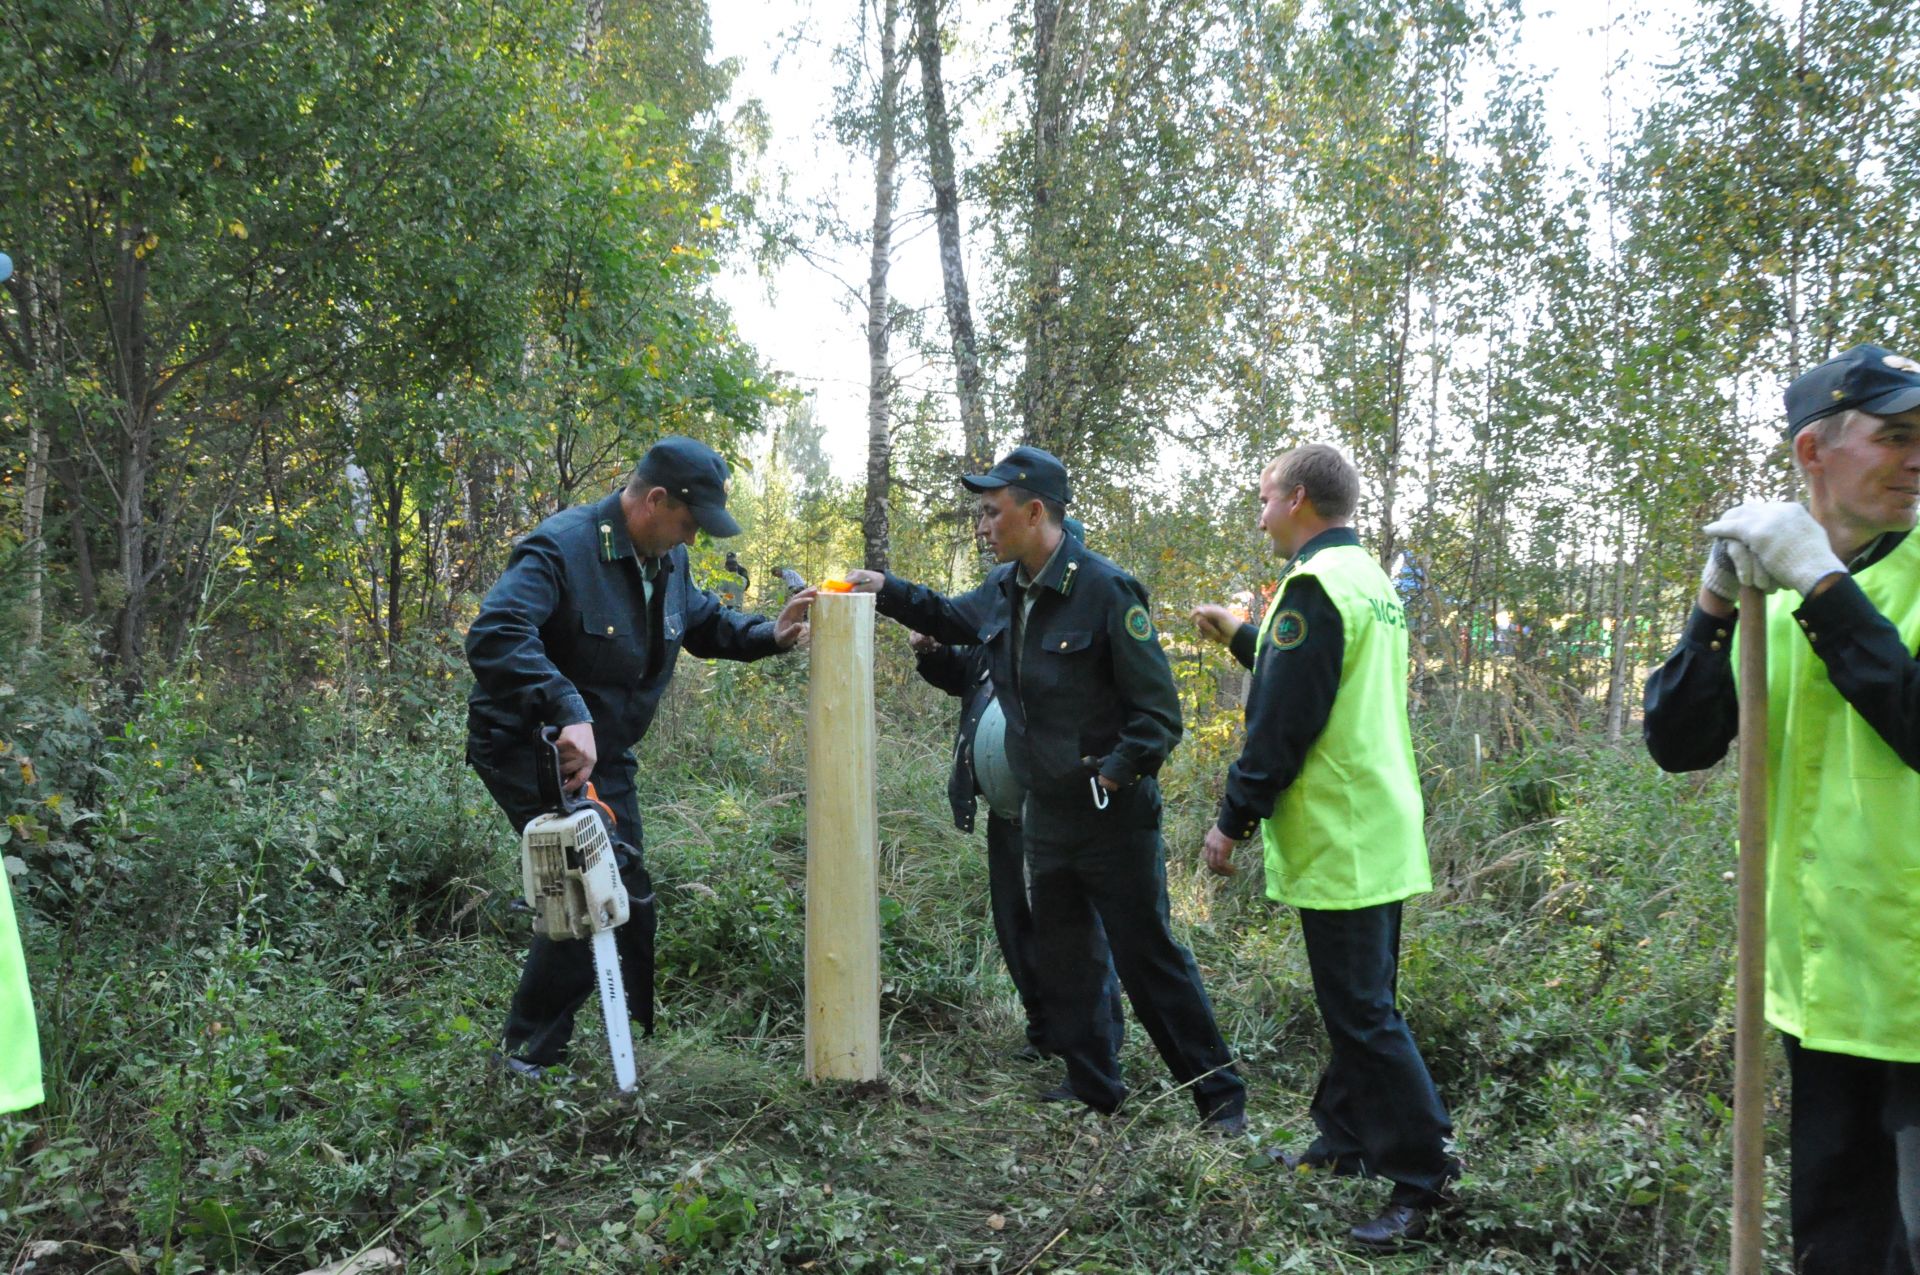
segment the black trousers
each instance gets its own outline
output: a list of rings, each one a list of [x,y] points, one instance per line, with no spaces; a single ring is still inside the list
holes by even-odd
[[[1351,1164],[1364,1174],[1393,1181],[1392,1203],[1424,1207],[1437,1203],[1458,1167],[1443,1145],[1452,1132],[1450,1118],[1396,1002],[1402,904],[1395,902],[1347,911],[1299,909],[1301,924],[1317,1002],[1331,1045],[1331,1057],[1320,1079],[1309,1111],[1320,1133],[1310,1149],[1312,1157]]]
[[[1111,795],[1106,810],[1095,809],[1090,795],[1057,802],[1029,796],[1023,822],[1032,874],[1031,893],[1043,1003],[1054,1047],[1066,1063],[1069,1084],[1079,1098],[1100,1111],[1114,1111],[1125,1097],[1113,1036],[1103,1029],[1106,969],[1101,942],[1103,926],[1115,971],[1133,1009],[1177,1083],[1189,1087],[1204,1119],[1242,1114],[1246,1093],[1218,1027],[1191,953],[1173,938],[1170,927],[1157,782],[1149,778]]]
[[[575,1014],[596,988],[590,944],[582,940],[554,940],[534,935],[502,1032],[502,1049],[509,1055],[542,1066],[565,1062],[574,1028]],[[597,764],[592,779],[598,797],[615,812],[617,837],[633,846],[634,856],[621,856],[620,871],[631,897],[638,900],[650,892],[640,852],[644,843],[630,758]],[[532,818],[546,811],[536,784],[531,748],[524,759],[469,745],[468,760],[518,834]],[[636,915],[614,932],[630,1007],[651,992],[653,933],[648,918]]]
[[[1895,1063],[1806,1048],[1793,1036],[1783,1036],[1791,1079],[1790,1146],[1790,1210],[1795,1269],[1806,1275],[1920,1275],[1920,1063]]]
[[[998,946],[1027,1018],[1026,1039],[1037,1050],[1056,1052],[1049,1042],[1046,1011],[1040,988],[1043,971],[1037,959],[1033,916],[1029,900],[1024,840],[1018,823],[988,813],[987,836],[990,905]],[[1107,968],[1104,1002],[1107,1019],[1106,1032],[1116,1054],[1124,1037],[1124,1012],[1118,978],[1113,971],[1103,928],[1098,936],[1099,949]]]

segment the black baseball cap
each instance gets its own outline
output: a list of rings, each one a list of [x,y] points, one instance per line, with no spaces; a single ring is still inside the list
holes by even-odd
[[[1070,485],[1065,468],[1059,460],[1048,452],[1029,446],[1020,446],[1011,451],[985,474],[965,476],[960,481],[969,490],[982,493],[1008,486],[1017,486],[1063,505],[1070,503]]]
[[[1864,344],[1848,350],[1796,378],[1785,391],[1784,400],[1789,422],[1786,438],[1791,439],[1807,424],[1849,410],[1858,410],[1879,416],[1894,415],[1920,406],[1920,363],[1876,345]]]
[[[636,471],[650,487],[659,486],[690,507],[699,526],[711,536],[721,538],[736,536],[743,529],[726,510],[729,471],[725,460],[711,448],[693,439],[680,436],[669,436],[656,443],[640,461]]]

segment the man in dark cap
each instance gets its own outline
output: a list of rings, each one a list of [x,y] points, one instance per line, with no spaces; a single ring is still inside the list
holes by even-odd
[[[1106,967],[1096,940],[1102,921],[1122,987],[1177,1083],[1190,1088],[1204,1124],[1227,1135],[1245,1131],[1244,1092],[1189,952],[1173,938],[1169,923],[1157,772],[1182,733],[1177,693],[1140,582],[1063,532],[1070,489],[1060,461],[1036,447],[1018,447],[985,474],[962,479],[979,496],[977,529],[1000,563],[979,588],[953,599],[889,575],[867,571],[849,573],[858,590],[877,593],[880,612],[946,643],[985,646],[992,684],[1005,715],[1008,763],[1026,795],[1022,808],[1041,995],[1051,1046],[1067,1063],[1068,1083],[1044,1096],[1113,1112],[1126,1095],[1102,1006]]]
[[[617,836],[636,849],[619,867],[636,902],[651,894],[638,852],[642,843],[631,750],[645,735],[683,647],[695,656],[750,661],[791,649],[804,637],[812,590],[793,596],[775,621],[729,609],[690,579],[686,548],[700,532],[730,538],[742,530],[726,509],[728,469],[716,451],[692,439],[668,436],[648,450],[624,487],[598,502],[556,513],[519,542],[469,631],[465,647],[476,682],[469,699],[468,759],[517,832],[544,809],[536,782],[534,739],[541,726],[556,726],[564,786],[576,791],[591,777],[600,800],[615,814]],[[576,1011],[594,987],[588,943],[535,936],[502,1034],[508,1067],[527,1075],[565,1059]],[[630,991],[641,970],[651,968],[650,912],[615,931]]]
[[[750,586],[750,576],[748,570],[739,560],[736,552],[730,549],[725,556],[722,568],[729,578],[716,579],[716,594],[726,606],[738,608],[744,605],[747,590]]]
[[[1677,648],[1646,684],[1645,740],[1656,762],[1669,771],[1703,770],[1724,756],[1739,724],[1733,668],[1740,584],[1770,593],[1765,610],[1769,692],[1766,1016],[1783,1035],[1791,1076],[1791,1219],[1795,1269],[1808,1274],[1920,1272],[1920,838],[1920,539],[1912,535],[1920,493],[1920,362],[1863,344],[1798,377],[1786,391],[1789,442],[1810,501],[1741,504],[1704,529],[1713,540],[1697,602]]]
[[[990,911],[1000,952],[1026,1015],[1026,1043],[1016,1055],[1031,1062],[1051,1054],[1028,892],[1021,822],[1025,793],[1007,761],[1005,715],[994,693],[986,646],[948,646],[916,631],[909,635],[919,674],[926,682],[961,700],[948,793],[955,827],[970,833],[982,804],[987,811],[987,855]],[[1110,963],[1104,996],[1108,1034],[1116,1053],[1125,1037],[1120,985]],[[1084,530],[1077,519],[1067,518],[1063,526],[1068,536],[1084,544]],[[1106,946],[1103,932],[1097,940],[1103,954]]]

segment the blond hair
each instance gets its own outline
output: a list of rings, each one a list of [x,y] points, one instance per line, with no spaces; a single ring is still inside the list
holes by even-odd
[[[1294,448],[1282,454],[1266,466],[1261,475],[1262,482],[1272,482],[1282,493],[1300,486],[1320,518],[1338,521],[1351,518],[1357,505],[1359,493],[1358,472],[1339,450],[1327,444],[1311,443]]]

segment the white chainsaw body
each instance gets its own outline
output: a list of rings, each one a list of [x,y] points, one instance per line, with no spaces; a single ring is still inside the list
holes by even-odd
[[[622,1092],[634,1089],[637,1075],[625,991],[613,930],[629,919],[629,895],[621,878],[605,825],[593,809],[582,809],[564,814],[543,814],[526,823],[522,836],[523,885],[537,932],[554,941],[578,939],[590,941],[603,1014],[618,1083]]]
[[[590,808],[566,814],[542,814],[527,823],[523,832],[523,884],[528,902],[534,908],[536,930],[552,940],[586,939],[627,922],[630,904],[602,818]]]

